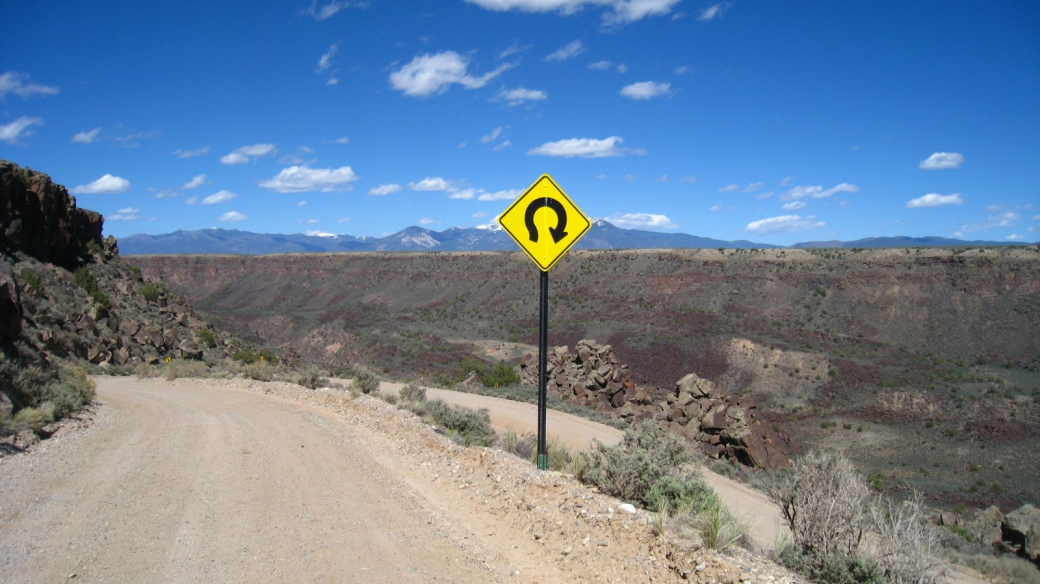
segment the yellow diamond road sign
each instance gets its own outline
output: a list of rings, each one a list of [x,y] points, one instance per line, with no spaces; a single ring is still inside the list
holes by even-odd
[[[547,271],[591,228],[591,222],[548,175],[543,175],[498,218],[502,227],[527,254],[542,271]]]

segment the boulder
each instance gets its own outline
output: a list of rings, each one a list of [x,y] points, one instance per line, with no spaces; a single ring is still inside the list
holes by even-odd
[[[466,386],[470,386],[482,384],[482,382],[479,376],[476,371],[471,371],[468,375],[459,385]]]
[[[1004,519],[1002,527],[1002,540],[1007,543],[1021,556],[1034,562],[1040,562],[1040,509],[1031,504],[1026,504],[1007,515]]]
[[[967,530],[986,546],[998,543],[1002,540],[1002,524],[1004,520],[1004,516],[998,507],[994,506],[990,506],[967,525]]]

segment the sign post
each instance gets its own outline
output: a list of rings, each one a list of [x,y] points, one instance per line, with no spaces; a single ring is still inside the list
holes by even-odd
[[[549,271],[591,227],[591,222],[555,183],[549,175],[541,175],[499,218],[500,225],[540,269],[539,326],[538,429],[537,461],[539,471],[547,468],[546,426],[548,327]]]

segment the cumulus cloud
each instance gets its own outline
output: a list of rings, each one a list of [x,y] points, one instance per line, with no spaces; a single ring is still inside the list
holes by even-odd
[[[194,205],[198,203],[198,197],[194,196],[191,197],[184,202],[189,205]]]
[[[779,184],[779,186],[783,187],[788,185],[795,177],[791,176],[788,176],[783,179]]]
[[[402,189],[401,185],[392,183],[390,184],[382,184],[370,189],[368,192],[368,196],[383,196],[395,193],[401,191]]]
[[[108,220],[136,220],[141,218],[140,214],[140,209],[138,208],[127,207],[119,210],[114,214],[111,214],[105,217]]]
[[[196,176],[190,181],[185,184],[181,187],[186,190],[191,190],[203,185],[206,181],[206,174],[201,174]]]
[[[987,217],[986,221],[962,225],[959,231],[954,234],[958,237],[964,233],[981,231],[996,228],[1013,226],[1022,218],[1020,214],[1012,210],[1007,210]]]
[[[408,183],[408,189],[415,191],[454,191],[458,189],[450,182],[440,177],[427,177],[416,183]]]
[[[315,0],[308,9],[304,10],[304,14],[310,15],[317,21],[324,21],[346,8],[351,6],[352,2],[346,1],[334,0],[325,4],[319,8]],[[354,5],[358,7],[363,7],[367,6],[367,2],[355,2]]]
[[[752,222],[748,224],[746,230],[751,233],[760,234],[787,233],[796,233],[805,231],[824,226],[825,222],[817,221],[815,216],[802,217],[798,215],[785,215]]]
[[[936,152],[920,163],[919,168],[926,170],[933,170],[956,169],[964,162],[964,157],[958,153]]]
[[[314,169],[303,166],[292,166],[282,170],[278,175],[269,180],[258,183],[260,187],[282,193],[306,192],[311,191],[332,192],[348,190],[352,188],[351,183],[358,178],[349,166],[344,166],[337,169],[328,168],[324,169]]]
[[[485,144],[494,140],[500,135],[502,131],[502,127],[500,126],[494,129],[487,135],[481,137],[480,142]]]
[[[651,81],[644,81],[631,84],[622,88],[619,95],[635,100],[648,100],[661,95],[668,93],[670,87],[670,83],[659,83]]]
[[[709,208],[709,211],[713,211],[714,212],[723,210],[723,206],[716,204]]]
[[[613,8],[613,12],[605,12],[602,17],[604,25],[619,25],[637,21],[649,16],[660,16],[668,13],[680,0],[466,0],[467,2],[475,4],[489,10],[498,11],[549,12],[558,12],[565,15],[573,14],[588,6]]]
[[[593,70],[604,70],[612,68],[613,64],[607,60],[601,60],[601,61],[590,63],[587,66],[588,69]]]
[[[239,195],[226,190],[222,190],[205,198],[201,202],[202,205],[206,205],[217,204],[229,201],[237,197]]]
[[[774,193],[771,191],[767,191],[769,192],[764,192],[757,195],[756,195],[755,199],[758,200],[762,200],[773,196]]]
[[[616,213],[605,218],[605,220],[618,227],[629,229],[674,229],[680,227],[664,215],[641,213]]]
[[[617,146],[623,141],[621,137],[613,136],[602,140],[586,138],[575,138],[546,143],[527,152],[528,155],[539,155],[546,156],[596,158],[603,157],[622,156],[625,152]]]
[[[205,155],[209,153],[209,147],[205,147],[194,150],[189,150],[187,151],[178,149],[172,152],[180,158],[187,158]]]
[[[469,58],[452,51],[446,51],[441,53],[418,56],[398,70],[391,73],[389,79],[392,87],[410,96],[425,97],[446,91],[452,84],[459,84],[469,90],[485,86],[491,80],[514,65],[505,64],[477,78],[468,74]]]
[[[803,201],[791,201],[793,202],[786,203],[782,205],[782,209],[788,211],[795,210],[799,210],[804,208],[808,205]]]
[[[728,2],[724,3],[718,3],[708,7],[701,12],[697,20],[708,22],[706,21],[711,21],[722,16],[731,5],[731,3]]]
[[[417,224],[425,226],[430,225],[432,225],[440,222],[430,218],[421,218],[417,220]]]
[[[740,189],[740,185],[735,183],[721,188],[716,191],[722,193],[735,192]]]
[[[546,61],[563,61],[577,56],[585,51],[585,48],[580,40],[576,40],[546,56]]]
[[[497,145],[493,148],[493,151],[497,152],[510,147],[512,146],[512,144],[510,140],[506,140],[501,143]]]
[[[104,176],[86,185],[79,185],[70,191],[74,194],[116,194],[124,192],[129,189],[130,183],[125,179],[109,174],[105,174]]]
[[[479,201],[513,200],[520,196],[524,191],[517,189],[511,189],[509,190],[504,190],[492,193],[483,193],[478,196]]]
[[[847,183],[842,183],[830,189],[825,189],[821,186],[797,186],[781,195],[779,199],[785,201],[796,200],[807,197],[816,198],[826,198],[840,192],[847,192],[856,193],[860,189],[855,185]]]
[[[8,71],[0,75],[0,98],[4,98],[9,92],[25,98],[36,96],[53,95],[59,93],[60,89],[54,86],[48,86],[23,82],[28,79],[28,75],[16,72]]]
[[[74,143],[89,144],[95,141],[102,128],[99,127],[89,131],[80,132],[74,135],[71,140]]]
[[[350,141],[348,137],[341,137],[335,140],[334,139],[334,143],[339,144],[346,144]]]
[[[333,43],[330,47],[321,57],[318,62],[316,73],[323,73],[334,65],[334,61],[333,60],[338,51],[338,47],[337,43]]]
[[[312,218],[304,220],[300,220],[298,223],[306,225],[310,225],[319,224],[320,222],[319,220]]]
[[[265,156],[273,152],[275,148],[275,144],[257,144],[250,146],[244,146],[237,149],[233,152],[220,158],[220,162],[225,165],[234,165],[246,163],[253,159]]]
[[[9,143],[14,144],[20,136],[26,136],[31,135],[31,131],[28,130],[32,125],[43,125],[43,119],[38,117],[29,117],[23,116],[6,125],[0,126],[0,141],[4,141]]]
[[[679,66],[674,69],[673,73],[677,76],[693,72],[693,69],[688,66]]]
[[[762,187],[766,183],[762,182],[757,182],[755,183],[750,183],[748,186],[741,190],[742,193],[748,193],[753,192],[757,190]]]
[[[963,204],[963,200],[960,194],[956,193],[951,195],[942,195],[932,193],[911,200],[906,203],[906,208],[919,208],[936,207],[946,205],[959,205]]]
[[[239,213],[235,211],[228,211],[220,216],[217,221],[224,222],[233,222],[244,221],[248,218],[243,214]]]
[[[517,106],[529,101],[539,101],[547,99],[547,92],[539,90],[531,90],[521,87],[511,90],[507,90],[503,87],[498,95],[491,99],[491,101],[500,101],[505,102],[510,106]]]

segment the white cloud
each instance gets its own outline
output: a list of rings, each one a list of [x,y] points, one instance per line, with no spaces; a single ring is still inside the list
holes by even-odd
[[[206,174],[201,174],[196,176],[190,181],[185,184],[181,187],[186,190],[191,190],[203,185],[206,181]]]
[[[493,193],[484,193],[479,195],[478,200],[483,201],[514,200],[524,192],[518,189],[512,189],[510,190],[504,190]]]
[[[958,237],[961,233],[981,231],[996,228],[1012,226],[1022,217],[1015,211],[1008,210],[988,217],[986,221],[977,223],[963,225],[956,234]]]
[[[278,175],[271,179],[259,183],[260,187],[282,193],[306,192],[311,191],[332,192],[348,190],[352,188],[351,183],[358,178],[349,166],[344,166],[337,169],[314,169],[303,166],[292,166],[282,170]]]
[[[520,46],[517,40],[513,44],[501,52],[498,57],[499,60],[503,59],[509,56],[523,52],[524,52],[531,47],[520,47]]]
[[[179,149],[172,152],[180,158],[187,158],[205,155],[209,153],[209,147],[204,147],[195,150],[189,151],[181,150]]]
[[[257,144],[250,146],[244,146],[237,149],[233,152],[220,158],[221,163],[227,165],[235,165],[247,162],[252,158],[257,158],[268,155],[273,152],[275,148],[275,144]]]
[[[79,185],[70,191],[74,194],[116,194],[124,192],[129,189],[130,183],[125,179],[108,174],[106,174],[95,181],[85,185]]]
[[[345,1],[334,0],[320,7],[317,6],[317,1],[315,0],[308,9],[304,10],[304,14],[310,15],[317,21],[323,21],[333,16],[347,7],[351,6],[351,2]],[[363,7],[367,6],[367,2],[357,2],[353,4],[358,7]]]
[[[408,189],[415,191],[455,191],[456,189],[452,183],[440,177],[427,177],[417,183],[408,183]]]
[[[762,182],[758,182],[756,183],[750,183],[748,186],[741,190],[742,193],[748,193],[753,192],[757,190],[762,187],[766,183]]]
[[[685,175],[679,180],[679,184],[690,183],[695,183],[697,180],[696,176],[692,175]]]
[[[587,68],[591,70],[604,70],[612,68],[613,64],[609,61],[605,60],[602,60],[597,62],[588,64]]]
[[[218,204],[229,201],[237,197],[239,195],[226,190],[222,190],[205,198],[201,202],[202,205]]]
[[[919,208],[936,207],[946,205],[959,205],[963,204],[963,200],[960,194],[956,193],[951,195],[942,195],[932,193],[911,200],[906,203],[906,208]]]
[[[298,207],[302,207],[306,205],[307,203],[307,201],[306,200],[302,200],[297,203],[297,204]]]
[[[498,95],[491,99],[491,101],[504,101],[510,106],[515,106],[520,105],[527,101],[539,101],[547,99],[547,92],[539,90],[531,90],[521,87],[511,90],[507,90],[503,87]]]
[[[749,232],[758,234],[787,233],[796,233],[810,230],[815,228],[825,226],[824,222],[816,221],[816,216],[801,217],[797,215],[785,215],[757,221],[749,223],[746,229]]]
[[[320,222],[319,220],[312,218],[310,219],[304,220],[300,220],[299,222],[300,224],[309,225],[319,224]]]
[[[725,3],[717,3],[703,10],[698,18],[701,21],[710,21],[722,16],[731,5],[731,3],[727,2]]]
[[[450,199],[461,200],[471,200],[479,193],[485,192],[481,189],[469,188],[463,190],[451,193],[449,196]]]
[[[505,140],[505,141],[499,144],[493,148],[493,151],[497,152],[510,147],[512,146],[512,144],[510,140]]]
[[[474,77],[468,74],[469,58],[462,56],[452,50],[436,54],[427,54],[417,57],[397,71],[391,73],[389,79],[393,88],[409,96],[424,97],[437,93],[443,93],[453,84],[459,84],[468,89],[482,88],[489,81],[513,66],[512,64],[504,64],[480,77]]]
[[[74,143],[89,144],[95,141],[102,128],[99,127],[89,131],[80,132],[74,135],[71,140]]]
[[[194,205],[198,203],[198,197],[194,196],[191,197],[184,202],[189,205]]]
[[[740,185],[735,183],[721,188],[716,191],[722,193],[735,192],[740,189]]]
[[[350,141],[348,137],[341,137],[333,141],[336,143],[339,144],[346,144]]]
[[[165,189],[159,192],[153,196],[158,199],[173,198],[179,196],[179,193],[172,189]],[[154,192],[157,190],[153,188],[149,188],[148,191],[150,192]]]
[[[345,217],[338,220],[337,223],[341,223],[340,224],[348,222],[352,220],[348,217]]]
[[[0,98],[5,97],[10,92],[25,98],[33,96],[53,95],[59,93],[60,89],[57,87],[22,82],[29,77],[25,74],[8,71],[0,75]]]
[[[679,66],[674,69],[673,73],[677,76],[693,72],[693,69],[687,66]]]
[[[1023,239],[1022,235],[1015,234],[1011,234],[1007,236],[1006,237],[1007,240],[1014,241]]]
[[[128,207],[119,210],[114,214],[109,215],[105,217],[108,220],[136,220],[141,218],[139,214],[141,209],[137,208]]]
[[[482,211],[477,211],[471,216],[474,218],[481,218],[489,215],[489,213]]]
[[[782,205],[782,209],[788,211],[795,210],[799,210],[804,208],[808,205],[803,201],[791,201],[793,202],[786,203]]]
[[[0,126],[0,141],[5,141],[9,143],[14,144],[20,136],[24,135],[26,136],[31,135],[31,131],[26,130],[33,125],[43,125],[43,119],[38,117],[29,117],[23,116],[6,125]]]
[[[789,176],[785,178],[779,183],[779,186],[783,187],[788,185],[795,177],[791,176]]]
[[[507,11],[514,10],[533,13],[558,12],[565,15],[573,14],[581,10],[587,5],[613,8],[613,12],[604,13],[602,18],[605,25],[622,24],[636,21],[648,16],[657,16],[666,14],[681,0],[465,0],[492,11]]]
[[[641,213],[616,213],[605,218],[609,222],[614,225],[621,228],[632,229],[636,228],[643,229],[674,229],[680,227],[664,215]]]
[[[762,200],[773,196],[774,193],[771,191],[767,191],[769,192],[764,192],[758,195],[756,195],[755,199],[758,200]]]
[[[616,70],[620,73],[624,73],[628,71],[628,67],[626,64],[622,63],[618,65],[617,64]]]
[[[318,62],[316,73],[323,73],[333,65],[333,60],[338,51],[338,45],[334,42],[330,47],[321,57]]]
[[[644,81],[631,84],[622,88],[619,95],[636,100],[648,100],[667,93],[670,87],[670,83],[659,83],[651,81]]]
[[[545,59],[548,61],[563,61],[577,56],[585,51],[583,44],[580,40],[575,40],[563,47],[549,54]]]
[[[401,191],[402,189],[401,185],[392,183],[390,184],[382,184],[372,188],[368,191],[368,195],[373,196],[383,196],[395,193]]]
[[[926,170],[933,170],[956,169],[964,162],[964,157],[958,153],[936,152],[920,163],[919,168]]]
[[[336,85],[340,82],[339,81],[336,77],[331,77],[326,81],[326,85]]]
[[[480,142],[485,144],[494,140],[500,135],[502,131],[502,127],[500,126],[494,129],[487,135],[481,137]]]
[[[223,222],[231,222],[244,221],[248,218],[246,216],[240,213],[234,211],[230,211],[221,215],[218,219],[218,221]]]
[[[417,220],[418,225],[432,225],[437,223],[439,222],[435,220],[430,218],[422,218]]]
[[[624,140],[616,135],[602,140],[586,138],[575,138],[546,143],[527,152],[528,155],[539,155],[546,156],[596,158],[602,157],[621,156],[625,153],[616,146]]]
[[[787,201],[800,199],[805,197],[820,198],[826,198],[840,192],[847,192],[856,193],[860,189],[856,186],[848,183],[842,183],[830,189],[825,189],[821,186],[797,186],[781,195],[780,200]]]
[[[709,208],[709,211],[714,211],[712,212],[724,210],[722,206],[716,204]]]

